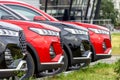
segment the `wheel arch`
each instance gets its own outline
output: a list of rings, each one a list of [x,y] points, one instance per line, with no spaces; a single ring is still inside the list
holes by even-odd
[[[68,45],[64,43],[63,44],[63,48],[66,53],[68,57],[68,66],[71,66],[72,62],[72,57],[73,59],[72,54],[72,53]]]
[[[31,55],[34,61],[35,67],[35,73],[39,72],[40,62],[40,60],[38,56],[36,51],[31,44],[27,42],[27,49]]]
[[[90,44],[90,49],[92,53],[92,62],[95,61],[96,57],[96,53],[93,45],[92,44],[91,42]]]

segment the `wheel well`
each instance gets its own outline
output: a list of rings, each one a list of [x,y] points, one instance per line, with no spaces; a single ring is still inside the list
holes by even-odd
[[[71,60],[69,51],[65,45],[63,45],[64,51],[66,52],[68,59],[68,66],[71,66]]]
[[[37,61],[33,51],[28,45],[27,48],[28,51],[31,55],[33,59],[35,67],[35,73],[38,71],[37,68],[38,70],[37,65]]]

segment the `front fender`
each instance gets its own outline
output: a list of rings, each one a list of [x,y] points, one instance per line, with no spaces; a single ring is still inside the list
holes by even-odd
[[[27,43],[27,49],[30,53],[34,61],[36,67],[36,71],[39,72],[40,70],[40,57],[38,56],[36,51],[32,45],[28,42]]]
[[[73,59],[72,51],[70,49],[68,45],[64,42],[63,43],[63,48],[67,55],[68,56],[69,66],[71,66]]]

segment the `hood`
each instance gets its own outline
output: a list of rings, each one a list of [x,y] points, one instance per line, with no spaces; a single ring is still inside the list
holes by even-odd
[[[108,31],[110,30],[106,28],[105,27],[93,24],[84,23],[78,22],[69,22],[67,23],[72,23],[77,25],[82,26],[86,28],[91,28],[100,29]]]
[[[43,23],[54,26],[62,30],[64,28],[69,28],[82,30],[87,31],[89,30],[83,27],[81,27],[77,25],[71,23],[69,24],[65,22],[57,21],[40,21],[38,22]]]
[[[77,24],[63,22],[61,23],[72,28],[80,29],[86,31],[87,31],[89,30],[81,26],[75,25]]]
[[[19,27],[19,26],[5,22],[0,21],[0,28],[11,29],[9,30],[19,31],[23,29]]]
[[[30,21],[26,21],[16,20],[3,20],[6,22],[14,24],[19,26],[23,26],[28,28],[31,27],[41,28],[44,29],[56,31],[60,31],[61,30],[57,28],[46,24],[34,22]]]

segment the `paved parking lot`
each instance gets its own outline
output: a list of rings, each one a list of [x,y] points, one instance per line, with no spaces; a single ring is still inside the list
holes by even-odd
[[[117,61],[119,58],[120,60],[120,55],[113,55],[111,58],[99,60],[95,62],[93,62],[89,65],[93,65],[99,62],[112,64],[113,63]]]

